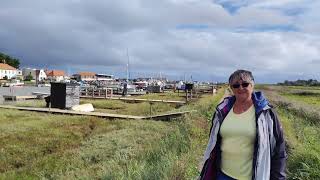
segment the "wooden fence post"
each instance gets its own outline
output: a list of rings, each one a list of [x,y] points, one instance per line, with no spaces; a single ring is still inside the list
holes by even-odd
[[[188,90],[187,89],[185,90],[186,94],[186,102],[188,102]]]
[[[152,106],[154,103],[155,102],[149,101],[150,107],[150,113],[149,111],[150,115],[150,119],[152,119],[152,114],[153,116],[152,109],[153,111]]]

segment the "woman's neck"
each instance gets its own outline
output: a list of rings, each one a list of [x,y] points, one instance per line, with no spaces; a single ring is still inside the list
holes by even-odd
[[[246,100],[236,100],[234,105],[233,108],[234,113],[239,114],[240,114],[248,110],[253,104],[253,103],[252,99],[248,99]]]
[[[253,102],[251,98],[246,98],[248,99],[237,99],[235,100],[235,104],[239,105],[250,104],[250,105],[254,103]]]

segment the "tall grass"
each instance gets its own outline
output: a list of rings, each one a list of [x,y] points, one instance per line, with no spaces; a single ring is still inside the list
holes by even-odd
[[[297,115],[294,110],[293,112],[289,109],[284,108],[280,108],[279,112],[281,117],[287,138],[289,155],[288,162],[288,179],[320,179],[320,144],[319,142],[320,138],[320,131],[319,127],[311,124],[302,117]]]
[[[2,117],[0,143],[2,144],[0,158],[0,179],[6,179],[10,178],[17,179],[39,178],[52,179],[73,179],[80,178],[84,179],[113,177],[111,179],[149,179],[155,177],[158,179],[165,179],[169,177],[171,169],[173,169],[174,161],[178,158],[180,154],[186,151],[190,145],[189,140],[189,136],[185,130],[184,123],[178,122],[134,121],[124,121],[120,120],[112,121],[105,121],[99,118],[92,118],[72,116],[52,115],[40,116],[36,113],[24,114],[19,111],[8,110],[0,112]],[[21,116],[22,118],[11,122],[12,113],[16,116]]]
[[[281,94],[289,99],[296,101],[302,102],[307,104],[310,105],[316,106],[320,106],[320,93],[315,92],[311,92],[301,91],[302,92],[285,93],[281,93]]]
[[[221,88],[215,96],[208,95],[204,96],[197,102],[189,104],[186,108],[191,109],[196,109],[197,111],[192,113],[185,117],[185,121],[184,122],[187,126],[188,133],[190,134],[191,144],[190,149],[184,154],[182,156],[178,162],[177,166],[181,170],[175,170],[181,173],[180,178],[174,178],[177,179],[196,179],[197,176],[199,176],[199,172],[201,169],[201,165],[203,154],[205,150],[208,140],[208,136],[211,125],[211,120],[216,106],[220,101],[224,94],[224,88]]]
[[[277,106],[277,110],[284,128],[287,145],[288,155],[287,167],[288,175],[288,179],[320,179],[320,127],[320,116],[318,112],[319,107],[311,105],[304,101],[295,100],[292,96],[298,96],[289,93],[285,96],[280,96],[282,91],[276,91],[265,91],[273,104]]]
[[[198,165],[207,144],[210,114],[218,101],[222,93],[216,96],[206,96],[199,100],[188,105],[187,109],[197,109],[198,111],[169,122],[155,121],[142,121],[115,120],[111,121],[94,117],[57,115],[13,110],[0,110],[0,179],[190,179],[194,178],[199,174]]]

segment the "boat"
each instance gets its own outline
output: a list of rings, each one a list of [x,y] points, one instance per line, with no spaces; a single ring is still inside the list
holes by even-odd
[[[38,84],[37,87],[51,87],[51,84],[45,83],[43,84]]]
[[[8,87],[19,86],[23,86],[24,84],[24,82],[20,82],[20,80],[11,80],[13,81],[4,84],[4,87]]]

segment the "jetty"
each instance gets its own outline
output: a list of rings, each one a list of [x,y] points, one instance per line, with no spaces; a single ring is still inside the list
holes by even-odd
[[[189,111],[175,112],[157,115],[147,116],[136,116],[130,115],[114,114],[98,112],[81,112],[70,110],[66,110],[54,108],[45,108],[25,107],[20,107],[8,105],[0,105],[0,108],[8,109],[12,109],[26,111],[30,111],[47,113],[60,114],[75,115],[92,116],[104,118],[113,119],[122,119],[141,120],[145,120],[149,119],[156,120],[168,120],[184,115],[184,114],[192,112],[193,111]]]
[[[3,95],[3,99],[6,101],[11,101],[9,100],[14,101],[28,100],[33,99],[38,99],[39,97],[35,95],[23,96],[6,95],[5,95]]]

